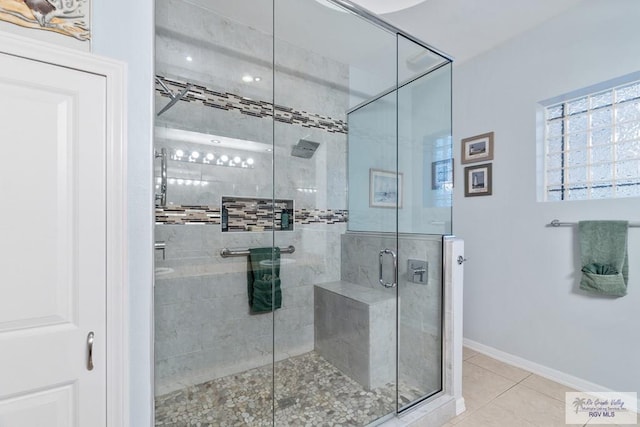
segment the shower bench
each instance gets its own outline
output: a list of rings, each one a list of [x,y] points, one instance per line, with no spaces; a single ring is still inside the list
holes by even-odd
[[[369,390],[374,389],[395,381],[395,346],[396,306],[395,293],[389,292],[344,281],[314,284],[314,317],[315,339],[314,343],[316,352],[345,374]]]

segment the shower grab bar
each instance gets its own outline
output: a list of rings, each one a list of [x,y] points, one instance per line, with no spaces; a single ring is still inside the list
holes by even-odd
[[[160,193],[155,193],[155,202],[160,201],[159,206],[166,207],[167,189],[167,149],[163,148],[158,152],[154,152],[155,158],[161,158],[161,174]]]
[[[579,224],[575,222],[561,222],[557,219],[553,219],[549,224],[546,224],[547,227],[567,227],[576,226]],[[635,228],[640,227],[640,223],[629,223],[627,227],[631,227]]]
[[[220,252],[221,257],[226,258],[231,257],[250,256],[250,249],[233,249],[223,248]],[[285,248],[280,248],[280,253],[291,254],[295,252],[295,246],[291,245]]]

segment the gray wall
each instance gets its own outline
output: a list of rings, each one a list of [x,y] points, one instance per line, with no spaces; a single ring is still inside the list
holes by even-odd
[[[152,187],[152,145],[153,108],[152,99],[154,29],[154,2],[150,0],[135,1],[112,0],[93,2],[93,52],[121,60],[128,64],[128,128],[127,169],[128,233],[128,250],[127,254],[129,289],[128,301],[129,309],[129,343],[130,347],[129,370],[130,375],[129,396],[130,426],[151,426],[153,402],[151,370],[153,357],[152,352],[152,261],[153,220]]]
[[[640,391],[640,341],[636,340],[640,301],[640,268],[637,262],[630,262],[629,295],[619,299],[593,297],[577,290],[579,275],[579,256],[575,231],[570,228],[544,228],[554,217],[564,222],[592,219],[622,219],[639,222],[638,199],[550,202],[536,202],[536,105],[540,101],[636,71],[640,68],[638,18],[640,14],[640,3],[633,0],[610,2],[586,0],[543,25],[455,68],[454,103],[455,140],[490,131],[496,131],[493,197],[463,198],[463,185],[456,186],[454,221],[456,234],[464,239],[469,262],[465,263],[464,334],[466,338],[590,382],[618,391]],[[637,229],[629,229],[629,260],[637,260],[640,253],[640,235]],[[457,167],[457,182],[463,182],[463,167]]]

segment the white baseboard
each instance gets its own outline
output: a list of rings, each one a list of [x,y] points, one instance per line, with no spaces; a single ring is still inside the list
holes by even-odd
[[[525,370],[558,383],[582,392],[593,392],[597,393],[606,392],[617,392],[608,388],[548,367],[480,343],[466,338],[463,338],[463,345],[482,354],[489,356],[495,359]],[[640,398],[636,403],[636,409],[640,407]],[[632,390],[625,390],[622,392],[632,392]]]

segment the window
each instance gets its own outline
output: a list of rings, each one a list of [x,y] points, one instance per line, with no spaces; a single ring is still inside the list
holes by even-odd
[[[640,81],[635,81],[552,104],[544,107],[545,130],[544,134],[545,172],[544,192],[546,201],[600,199],[630,197],[640,197]]]

